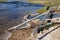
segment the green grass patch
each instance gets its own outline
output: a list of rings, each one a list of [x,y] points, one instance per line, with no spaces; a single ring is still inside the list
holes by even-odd
[[[44,8],[36,10],[37,13],[41,14],[47,11],[45,7]]]
[[[60,0],[32,0],[28,0],[28,2],[32,2],[36,3],[34,2],[39,1],[37,3],[40,1],[43,1],[43,4],[46,6],[59,6],[60,4]],[[41,2],[39,3],[42,4]],[[45,1],[46,1],[46,2],[45,3]]]

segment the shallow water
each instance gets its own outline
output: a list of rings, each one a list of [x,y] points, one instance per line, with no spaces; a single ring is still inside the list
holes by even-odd
[[[7,22],[12,22],[11,21],[13,20],[18,24],[22,22],[24,16],[31,13],[35,13],[37,9],[40,9],[44,7],[42,6],[21,6],[21,5],[17,7],[15,4],[0,4],[0,19],[3,20],[4,20],[8,21],[6,22],[4,23],[10,24],[8,23]],[[4,19],[4,18],[5,18],[6,19]],[[2,22],[3,22],[4,21],[2,21]],[[14,26],[14,25],[13,24],[13,26]]]
[[[7,20],[10,21],[14,19],[16,22],[16,19],[20,18],[19,22],[20,21],[22,21],[23,17],[23,16],[28,15],[24,12],[36,13],[34,12],[38,9],[44,8],[42,6],[38,7],[40,6],[35,7],[37,6],[26,6],[28,7],[24,6],[26,7],[20,5],[18,8],[15,4],[0,4],[0,19],[6,16],[6,17],[10,18]],[[8,38],[13,34],[9,33],[11,32],[5,31],[5,33],[3,33],[0,37],[1,39],[0,40],[2,39],[3,40],[8,40]],[[60,17],[60,14],[56,14],[52,17],[55,18],[56,17]],[[43,15],[37,18],[38,19],[42,20],[42,18],[46,15]],[[7,27],[6,26],[6,28],[7,28]]]
[[[0,35],[0,40],[8,40],[8,38],[13,34],[7,31],[3,31],[5,32]]]
[[[21,5],[17,7],[15,4],[0,4],[0,26],[3,21],[3,23],[2,26],[1,26],[2,28],[4,27],[6,27],[4,28],[5,29],[5,28],[8,29],[9,26],[7,26],[5,24],[9,24],[9,22],[12,22],[12,20],[13,20],[18,23],[18,22],[21,22],[23,18],[23,16],[27,15],[25,12],[30,12],[31,13],[32,12],[32,13],[35,13],[35,12],[37,9],[40,9],[43,8],[42,6],[37,6],[37,7],[36,6],[22,6]],[[10,32],[7,31],[4,31],[4,33],[0,36],[0,40],[8,40],[8,39],[12,35]],[[1,22],[1,20],[4,20]],[[8,22],[8,21],[10,21]],[[4,26],[3,25],[4,24]],[[5,18],[5,19],[4,19]],[[7,19],[7,20],[6,20]],[[3,26],[3,27],[2,26]]]

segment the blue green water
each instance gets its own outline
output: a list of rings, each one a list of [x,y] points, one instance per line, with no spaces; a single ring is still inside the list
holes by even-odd
[[[23,17],[28,14],[32,13],[36,13],[36,10],[43,8],[45,6],[39,5],[41,6],[37,6],[31,5],[32,6],[29,5],[25,6],[21,4],[15,5],[17,4],[5,3],[0,3],[0,27],[1,27],[5,29],[15,26],[23,22]]]
[[[18,18],[20,15],[20,19],[21,18],[26,15],[26,12],[31,12],[35,13],[37,9],[40,9],[44,7],[42,6],[25,6],[19,5],[18,7],[14,4],[0,4],[0,18],[4,17],[5,16],[9,17],[10,19],[9,20]]]
[[[18,6],[17,8],[16,4],[6,4],[0,3],[0,29],[1,27],[4,31],[5,30],[12,27],[17,25],[21,23],[23,19],[24,16],[28,14],[25,12],[30,12],[29,15],[32,11],[32,13],[35,13],[37,9],[40,9],[44,7],[42,6],[26,6],[18,5]],[[3,35],[2,39],[6,40],[9,36],[12,36],[8,33],[7,32],[3,33],[2,37]],[[6,36],[6,34],[7,34],[7,35]]]

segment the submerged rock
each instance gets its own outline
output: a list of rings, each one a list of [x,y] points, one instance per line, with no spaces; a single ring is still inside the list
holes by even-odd
[[[0,28],[0,36],[4,31],[4,30]]]
[[[6,31],[1,31],[0,36],[0,40],[8,40],[8,39],[12,34],[10,32]]]

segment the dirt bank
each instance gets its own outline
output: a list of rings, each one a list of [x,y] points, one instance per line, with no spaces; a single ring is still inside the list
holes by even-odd
[[[30,28],[19,30],[14,30],[10,32],[12,32],[12,36],[8,39],[11,40],[35,40],[46,33],[50,31],[56,27],[58,26],[53,26],[47,30],[42,31],[45,33],[42,34],[40,33],[33,36],[31,36],[32,30],[35,28]],[[41,40],[60,40],[60,26],[58,29],[50,33]]]
[[[20,30],[14,30],[10,32],[12,32],[12,36],[8,39],[11,40],[27,40],[31,35],[31,33],[34,28],[30,28],[26,29]]]

